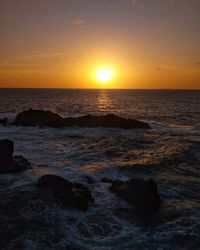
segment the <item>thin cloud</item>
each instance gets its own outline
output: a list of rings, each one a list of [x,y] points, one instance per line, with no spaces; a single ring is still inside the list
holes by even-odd
[[[71,23],[73,24],[71,25],[78,25],[76,26],[80,25],[83,25],[87,22],[83,19],[82,19],[76,18],[78,19],[72,19]]]
[[[40,58],[52,58],[62,56],[66,55],[65,54],[61,52],[57,52],[59,53],[48,53],[50,54],[46,53],[37,53],[30,55],[20,57],[20,59],[25,59]]]
[[[145,6],[145,4],[141,1],[143,0],[131,0],[131,3],[134,8],[138,7],[139,8],[143,9]]]
[[[0,66],[3,66],[8,65],[8,61],[2,61],[1,63],[0,61]]]
[[[137,2],[136,0],[131,0],[131,2],[134,8],[136,6]]]

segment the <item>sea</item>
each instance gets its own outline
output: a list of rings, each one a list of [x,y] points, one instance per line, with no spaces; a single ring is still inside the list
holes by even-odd
[[[32,169],[16,174],[0,174],[0,249],[25,250],[94,250],[171,249],[200,249],[200,90],[92,90],[46,89],[0,89],[0,119],[7,117],[10,123],[6,126],[0,125],[0,139],[11,139],[15,145],[15,154],[21,154],[31,162]],[[151,125],[152,129],[148,130],[139,129],[97,128],[80,128],[76,127],[68,128],[25,127],[10,125],[18,113],[29,108],[47,110],[57,113],[63,117],[75,117],[91,114],[95,115],[112,114],[127,118],[132,118],[147,122]],[[41,199],[37,194],[35,184],[39,177],[46,174],[56,174],[69,180],[84,184],[92,191],[95,201],[85,213],[70,209],[64,209],[51,199],[47,202]],[[161,210],[157,213],[146,215],[136,213],[133,206],[122,200],[109,191],[110,184],[101,182],[104,177],[114,180],[126,180],[130,178],[153,178],[157,183],[162,202]]]

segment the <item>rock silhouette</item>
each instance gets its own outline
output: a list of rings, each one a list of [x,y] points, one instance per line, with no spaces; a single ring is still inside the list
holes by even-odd
[[[77,183],[73,183],[67,180],[62,177],[56,175],[52,175],[48,174],[41,177],[36,184],[36,188],[37,187],[43,190],[52,194],[56,200],[60,201],[63,207],[69,207],[82,211],[86,211],[88,208],[90,200],[91,201],[93,201],[92,195],[89,189],[82,184]]]
[[[27,159],[20,155],[21,156],[13,156],[14,150],[14,143],[11,141],[6,139],[4,140],[0,140],[0,174],[5,173],[12,173],[21,172],[26,170],[29,169],[31,164],[29,163]]]
[[[30,109],[22,112],[18,114],[13,124],[15,125],[30,126],[36,126],[36,125],[40,126],[55,127],[55,128],[62,127],[70,127],[74,126],[81,127],[106,127],[111,128],[138,129],[149,129],[151,128],[149,124],[133,119],[128,119],[124,118],[111,114],[100,116],[88,115],[80,117],[72,118],[74,117],[64,118],[63,118],[57,114],[50,111],[38,110],[34,110]]]
[[[127,201],[135,206],[137,212],[142,213],[151,213],[156,212],[159,210],[161,203],[160,197],[158,191],[156,182],[152,179],[145,180],[132,178],[134,179],[130,179],[127,181],[120,181],[116,180],[112,182],[112,184],[110,188],[110,191],[114,193],[121,198]]]

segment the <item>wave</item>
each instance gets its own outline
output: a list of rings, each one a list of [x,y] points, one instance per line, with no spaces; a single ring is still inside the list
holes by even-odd
[[[0,121],[6,120],[6,123],[11,124],[15,121],[16,118],[18,113],[4,112],[6,113],[0,113]]]

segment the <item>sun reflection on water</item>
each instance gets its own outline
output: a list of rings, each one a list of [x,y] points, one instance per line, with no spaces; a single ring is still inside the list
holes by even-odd
[[[106,112],[106,111],[111,109],[111,100],[109,96],[109,93],[107,91],[103,90],[101,91],[100,91],[97,101],[97,105],[100,112]]]

